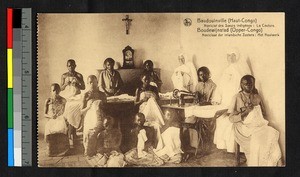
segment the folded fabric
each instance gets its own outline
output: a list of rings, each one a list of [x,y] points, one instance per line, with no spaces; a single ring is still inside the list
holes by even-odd
[[[209,118],[214,118],[217,112],[221,110],[225,110],[226,108],[222,105],[208,105],[206,106],[190,106],[185,108],[185,117],[196,116],[196,117]]]

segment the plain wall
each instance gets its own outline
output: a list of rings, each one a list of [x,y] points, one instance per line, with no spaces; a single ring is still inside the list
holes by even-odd
[[[125,34],[125,24],[122,20],[127,14],[38,14],[38,63],[39,67],[38,76],[38,90],[39,94],[38,98],[39,134],[44,132],[45,119],[43,117],[43,108],[45,99],[49,96],[49,88],[51,84],[55,82],[60,83],[60,78],[63,73],[67,72],[66,61],[71,58],[75,59],[77,64],[76,70],[84,75],[85,82],[87,76],[91,74],[96,74],[96,70],[103,68],[103,62],[105,58],[111,57],[122,65],[123,59],[122,50],[129,44],[135,51],[135,63],[136,67],[141,67],[143,60],[151,59],[156,67],[161,69],[161,78],[163,82],[162,88],[162,92],[170,91],[174,88],[170,78],[173,71],[178,65],[177,55],[183,51],[192,60],[196,67],[206,66],[211,69],[212,78],[217,84],[222,72],[228,65],[226,58],[227,53],[230,48],[235,47],[239,49],[240,53],[240,59],[248,63],[256,79],[256,86],[263,98],[270,125],[277,129],[280,133],[280,144],[285,160],[285,75],[284,44],[284,16],[278,13],[270,15],[266,14],[243,14],[242,17],[257,17],[266,23],[273,23],[277,27],[273,30],[280,32],[280,37],[265,37],[261,38],[241,37],[203,37],[196,31],[197,23],[197,18],[205,18],[210,17],[221,18],[233,17],[235,14],[212,14],[208,13],[194,14],[164,14],[160,13],[154,14],[135,13],[128,16],[134,20],[131,23],[129,36]],[[192,19],[193,25],[188,27],[183,25],[183,21],[186,17]]]

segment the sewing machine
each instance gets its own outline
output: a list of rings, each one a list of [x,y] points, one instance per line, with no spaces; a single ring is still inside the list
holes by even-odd
[[[194,103],[197,104],[199,103],[199,96],[198,92],[196,92],[194,93],[182,90],[174,89],[173,92],[173,96],[174,98],[178,98],[178,106],[181,107],[185,105],[185,102],[184,97],[188,96],[193,97],[194,97]]]

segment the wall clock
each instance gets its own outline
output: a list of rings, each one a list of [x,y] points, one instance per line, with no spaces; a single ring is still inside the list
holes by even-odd
[[[134,67],[134,51],[130,46],[126,46],[123,50],[122,53],[123,51],[123,68],[128,69],[133,69]]]

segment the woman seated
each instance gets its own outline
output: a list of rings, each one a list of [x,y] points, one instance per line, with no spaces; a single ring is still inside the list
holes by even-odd
[[[180,125],[179,121],[176,117],[176,113],[172,110],[166,110],[165,112],[165,116],[166,124],[162,127],[161,132],[162,141],[160,141],[161,145],[157,146],[162,148],[158,149],[155,149],[155,154],[159,156],[165,163],[180,163],[182,159],[182,155],[183,151],[181,149],[180,129]]]
[[[157,144],[161,139],[160,126],[161,128],[163,124],[164,126],[163,114],[156,100],[158,99],[158,92],[157,87],[153,86],[150,85],[150,76],[148,75],[143,74],[140,78],[142,83],[141,85],[136,91],[135,105],[139,107],[139,111],[137,112],[140,112],[144,114],[146,119],[145,126],[149,126],[154,128],[156,132],[156,139],[155,144]]]
[[[198,97],[198,101],[201,106],[216,104],[213,101],[214,96],[217,85],[210,79],[210,71],[207,67],[203,66],[204,67],[200,67],[197,71],[198,77],[198,82],[196,86],[195,91]],[[206,151],[209,150],[213,140],[213,136],[215,129],[215,123],[214,119],[195,119],[197,118],[193,116],[192,117],[188,117],[185,122],[188,123],[195,123],[196,121],[197,120],[199,125],[201,125],[201,133],[202,141],[204,144],[203,148],[204,147]],[[184,147],[184,151],[190,150],[190,146],[197,148],[198,148],[199,142],[198,132],[197,131],[193,129],[189,129],[189,131],[186,131],[186,128],[183,128],[183,133],[185,138]]]
[[[44,112],[44,116],[49,119],[45,126],[45,139],[48,144],[47,154],[50,156],[60,156],[65,155],[65,154],[69,149],[69,143],[67,134],[67,130],[68,130],[66,121],[64,117],[63,116],[64,111],[66,102],[66,99],[65,99],[59,95],[60,91],[60,86],[56,83],[55,83],[51,85],[51,97],[49,98],[45,101]]]
[[[142,85],[136,90],[135,106],[139,106],[139,112],[143,113],[145,115],[146,121],[146,125],[153,126],[157,128],[162,126],[163,125],[164,125],[163,115],[161,110],[156,100],[159,98],[158,95],[158,91],[157,87],[150,85],[150,76],[146,74],[144,74],[140,77]]]
[[[115,96],[120,94],[121,93],[121,89],[123,85],[123,82],[120,75],[118,71],[114,70],[115,61],[111,58],[109,58],[105,59],[103,66],[104,65],[105,70],[100,73],[99,82],[99,89],[100,91],[105,93],[107,97],[108,96]]]
[[[216,84],[210,79],[210,71],[207,67],[203,66],[204,67],[200,67],[197,71],[198,77],[198,82],[194,91],[198,93],[199,100],[199,104],[202,105],[211,105],[212,103],[212,99],[213,99],[216,88]]]
[[[143,73],[144,74],[149,75],[150,77],[150,85],[155,86],[160,90],[162,83],[161,79],[159,77],[155,71],[153,69],[153,62],[150,60],[146,60],[143,65],[144,70]]]
[[[279,136],[279,132],[273,128],[268,125],[268,121],[263,118],[264,110],[262,106],[261,98],[255,86],[255,78],[250,75],[246,75],[242,77],[240,82],[242,90],[234,96],[232,103],[228,110],[229,116],[229,120],[234,123],[234,133],[236,142],[238,143],[245,153],[247,160],[248,166],[276,166],[279,161],[281,157],[281,153],[278,142]]]
[[[84,95],[82,101],[82,103],[81,112],[84,118],[83,137],[83,143],[85,150],[85,154],[90,156],[94,155],[96,151],[95,149],[96,143],[94,140],[96,139],[97,135],[102,128],[101,127],[102,123],[103,115],[104,104],[106,103],[106,97],[104,93],[99,91],[97,87],[98,84],[97,79],[95,75],[92,75],[88,76],[87,81],[88,90]],[[89,143],[90,142],[93,144],[89,145]]]
[[[180,66],[176,68],[171,78],[174,86],[174,89],[176,89],[194,92],[197,81],[197,76],[196,69],[194,65],[191,61],[188,61],[188,59],[186,55],[184,54],[180,54],[178,57],[178,58],[180,65]]]

